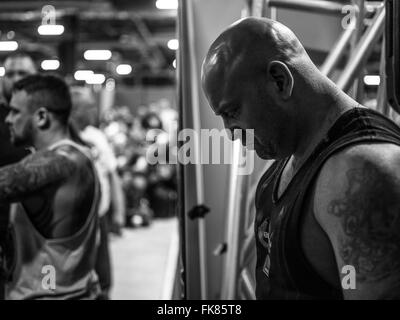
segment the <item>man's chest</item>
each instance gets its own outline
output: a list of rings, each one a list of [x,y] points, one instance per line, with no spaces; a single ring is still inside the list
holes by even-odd
[[[282,170],[282,186],[288,185],[288,179],[291,187],[287,190],[283,189],[284,195],[274,201],[274,183],[265,188],[260,198],[264,201],[258,208],[256,221],[257,261],[258,268],[262,269],[264,276],[278,273],[278,278],[282,279],[291,276],[279,274],[288,264],[290,269],[296,269],[298,264],[298,269],[306,269],[310,267],[326,281],[333,285],[337,285],[337,274],[335,258],[328,238],[316,220],[313,213],[313,190],[312,185],[306,186],[298,181],[299,176],[290,184],[290,175],[284,175]],[[292,258],[300,255],[305,258],[302,262]],[[279,182],[275,179],[276,189]]]

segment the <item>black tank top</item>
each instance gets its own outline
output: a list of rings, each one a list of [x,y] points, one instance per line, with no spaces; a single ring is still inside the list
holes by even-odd
[[[330,129],[325,137],[317,146],[307,160],[293,178],[282,195],[278,198],[277,193],[279,178],[288,159],[275,161],[262,177],[259,182],[256,195],[256,209],[255,230],[257,254],[256,275],[256,299],[342,299],[342,293],[340,288],[335,288],[320,277],[305,257],[301,243],[301,221],[307,201],[315,179],[321,168],[328,158],[342,149],[351,145],[365,143],[392,143],[400,145],[400,128],[393,122],[376,111],[364,108],[355,108],[343,113]]]

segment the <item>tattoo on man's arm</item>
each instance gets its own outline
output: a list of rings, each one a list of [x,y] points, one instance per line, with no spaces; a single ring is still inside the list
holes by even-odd
[[[386,179],[373,165],[365,164],[357,168],[351,169],[347,172],[347,179],[348,185],[343,198],[331,201],[327,212],[340,218],[345,235],[339,239],[340,243],[340,254],[345,264],[354,266],[357,273],[357,279],[364,281],[374,281],[383,279],[400,273],[400,220],[399,189],[392,183],[387,183],[392,179]]]
[[[8,202],[20,200],[20,198],[45,186],[62,180],[70,176],[75,171],[75,163],[65,156],[49,150],[50,151],[39,152],[29,156],[20,162],[15,164],[0,168],[0,202]]]

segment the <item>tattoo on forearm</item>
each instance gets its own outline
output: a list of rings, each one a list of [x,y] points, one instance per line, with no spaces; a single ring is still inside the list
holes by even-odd
[[[358,279],[364,281],[373,281],[381,279],[400,271],[400,219],[399,190],[391,183],[387,183],[392,179],[386,179],[373,165],[365,164],[358,168],[350,169],[347,173],[348,187],[343,198],[334,200],[328,205],[328,212],[340,218],[345,235],[340,239],[340,253],[345,264],[353,265],[356,269]]]
[[[32,192],[40,190],[40,188],[64,179],[72,174],[75,169],[75,163],[66,157],[53,151],[43,151],[29,156],[20,162],[19,163],[0,168],[0,202],[8,202],[20,200],[20,198]]]

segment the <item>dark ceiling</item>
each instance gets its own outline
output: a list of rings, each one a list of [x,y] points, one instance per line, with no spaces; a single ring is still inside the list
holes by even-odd
[[[2,41],[10,38],[9,30],[15,33],[12,39],[19,41],[19,48],[30,53],[38,62],[47,58],[57,57],[61,63],[60,73],[71,74],[77,69],[91,69],[97,72],[102,72],[109,76],[114,76],[117,80],[130,84],[134,83],[169,84],[175,80],[175,74],[172,63],[175,58],[175,52],[167,47],[167,41],[176,37],[176,10],[160,10],[155,7],[156,0],[128,0],[54,1],[30,1],[15,0],[11,1],[0,1],[0,28]],[[42,22],[42,7],[49,4],[54,6],[56,10],[56,23],[64,25],[66,31],[60,36],[42,36],[38,34],[37,28]],[[87,61],[83,59],[83,52],[88,49],[110,49],[113,53],[112,59],[108,61]],[[130,63],[133,67],[133,72],[128,76],[119,76],[115,74],[115,66],[121,63]],[[7,53],[0,51],[0,59],[3,61]]]

